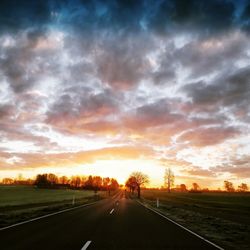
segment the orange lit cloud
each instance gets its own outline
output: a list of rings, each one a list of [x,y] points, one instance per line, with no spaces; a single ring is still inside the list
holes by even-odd
[[[21,154],[1,153],[0,155],[2,160],[1,165],[1,169],[6,169],[9,167],[20,169],[21,168],[27,168],[46,167],[50,166],[54,167],[58,167],[68,165],[68,166],[84,164],[88,163],[92,163],[99,160],[115,160],[132,159],[145,158],[149,158],[153,156],[153,152],[150,148],[144,147],[113,147],[111,148],[104,148],[97,150],[86,151],[82,152],[68,153],[46,154],[38,153],[29,154],[25,153]],[[16,164],[11,163],[11,158],[15,157],[19,159],[18,161],[14,162]]]

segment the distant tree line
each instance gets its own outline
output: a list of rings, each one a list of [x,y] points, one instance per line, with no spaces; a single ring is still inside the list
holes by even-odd
[[[77,175],[69,177],[65,176],[58,176],[52,173],[47,173],[43,174],[38,174],[35,179],[25,178],[20,174],[15,178],[3,178],[0,184],[7,185],[35,185],[40,188],[68,188],[77,189],[100,190],[105,190],[109,191],[117,189],[119,185],[116,179],[107,177],[103,178],[99,176],[81,176]],[[166,169],[164,177],[164,186],[160,188],[162,190],[178,192],[191,192],[196,193],[213,191],[222,192],[223,190],[220,188],[216,190],[210,190],[207,188],[201,188],[199,184],[195,182],[192,184],[191,188],[187,188],[186,184],[182,184],[174,186],[174,173],[170,169]],[[136,192],[140,198],[141,188],[145,188],[145,186],[149,181],[149,177],[141,172],[133,172],[126,181],[125,185],[128,190],[132,193]],[[227,180],[224,183],[224,191],[228,192],[248,192],[249,188],[246,183],[242,183],[236,187],[235,187],[233,183]]]
[[[179,192],[186,192],[197,193],[213,191],[222,192],[223,190],[219,188],[220,189],[214,190],[210,190],[207,188],[201,188],[199,184],[195,182],[193,184],[192,182],[192,186],[189,190],[185,184],[181,184],[176,186],[176,187],[171,189],[172,191]],[[249,190],[249,188],[247,184],[246,183],[242,183],[237,187],[239,188],[235,188],[233,183],[229,181],[224,181],[224,192],[248,192]]]
[[[22,178],[24,177],[20,174],[15,178],[9,178],[7,177],[2,179],[2,182],[1,180],[0,184],[7,185],[33,185],[34,181],[34,179],[28,178]]]
[[[189,192],[196,193],[207,192],[211,191],[207,188],[201,188],[199,184],[195,182],[193,184],[192,182],[192,187],[188,190],[187,186],[184,184],[176,185],[178,186],[174,187],[174,181],[175,177],[174,174],[170,168],[168,168],[165,170],[164,179],[164,187],[160,189],[164,189],[168,191],[169,192],[173,191],[182,192]],[[235,188],[233,183],[229,181],[224,181],[224,190],[227,192],[247,192],[249,189],[247,184],[246,183],[242,183],[237,187],[239,188]],[[216,190],[219,191],[221,191],[221,189]]]
[[[104,190],[108,191],[115,190],[119,188],[119,184],[116,179],[107,177],[103,178],[99,176],[93,176],[91,175],[87,177],[85,176],[80,176],[78,175],[69,177],[65,176],[61,176],[59,177],[54,174],[50,173],[48,173],[43,174],[38,174],[33,184],[40,188],[69,188],[78,189],[97,190]]]
[[[99,176],[81,176],[77,175],[69,177],[65,176],[58,176],[52,173],[47,173],[43,174],[39,174],[33,179],[28,178],[28,179],[23,178],[20,174],[17,178],[3,178],[0,184],[7,185],[34,185],[40,188],[60,188],[83,189],[92,190],[99,191],[97,190],[110,191],[115,190],[119,188],[119,184],[116,179],[107,177],[103,178]]]

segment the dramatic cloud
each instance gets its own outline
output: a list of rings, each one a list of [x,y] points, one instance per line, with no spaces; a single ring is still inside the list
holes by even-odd
[[[217,78],[212,83],[208,84],[202,81],[186,85],[183,89],[192,100],[195,104],[199,104],[212,105],[220,104],[224,106],[237,105],[245,104],[245,106],[248,106],[248,96],[250,92],[249,82],[250,70],[249,66],[244,68],[240,69],[235,72],[228,75],[224,75]]]
[[[238,132],[236,129],[228,127],[229,128],[215,127],[212,127],[208,128],[200,128],[195,130],[189,131],[181,135],[179,138],[181,140],[190,142],[192,145],[197,146],[208,146],[222,142],[229,138],[231,138],[238,134]]]
[[[156,127],[160,125],[168,124],[172,124],[176,122],[183,117],[173,112],[173,114],[170,109],[169,109],[167,100],[160,100],[156,102],[139,107],[135,110],[132,115],[125,118],[125,124],[127,127],[136,129],[140,130],[144,128]]]
[[[132,1],[20,1],[11,0],[0,2],[0,154],[0,171],[30,169],[45,166],[70,167],[78,165],[97,164],[101,160],[121,160],[130,159],[137,163],[142,159],[152,162],[152,172],[163,166],[172,166],[179,176],[203,178],[207,176],[217,183],[228,177],[250,178],[247,163],[242,165],[246,155],[250,153],[249,143],[250,131],[250,107],[249,103],[250,89],[250,45],[249,41],[250,5],[247,1],[214,0],[208,1],[195,0],[189,1],[150,1],[146,0]],[[230,153],[235,159],[227,157]]]
[[[82,152],[68,153],[49,154],[35,153],[31,154],[25,153],[14,153],[16,154],[2,152],[0,155],[0,159],[5,162],[5,167],[4,165],[3,170],[10,168],[13,169],[23,169],[47,167],[69,166],[80,165],[94,162],[100,160],[109,160],[116,159],[120,160],[129,159],[148,158],[149,156],[153,156],[153,152],[150,148],[144,147],[131,147],[127,146],[125,147],[116,147],[104,148],[96,150],[90,150]]]

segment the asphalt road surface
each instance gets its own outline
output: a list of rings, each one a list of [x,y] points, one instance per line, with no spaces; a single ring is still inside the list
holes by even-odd
[[[38,220],[0,231],[0,250],[64,250],[105,249],[110,250],[114,249],[118,250],[127,249],[150,249],[154,250],[159,249],[218,249],[204,241],[165,219],[125,196],[122,194],[113,198],[103,200],[89,206],[83,207]]]

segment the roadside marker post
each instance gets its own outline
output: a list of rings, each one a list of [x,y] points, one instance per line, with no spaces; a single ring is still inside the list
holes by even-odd
[[[73,207],[75,204],[75,196],[73,196],[72,203]]]
[[[157,197],[156,204],[157,208],[159,208],[159,199]]]

